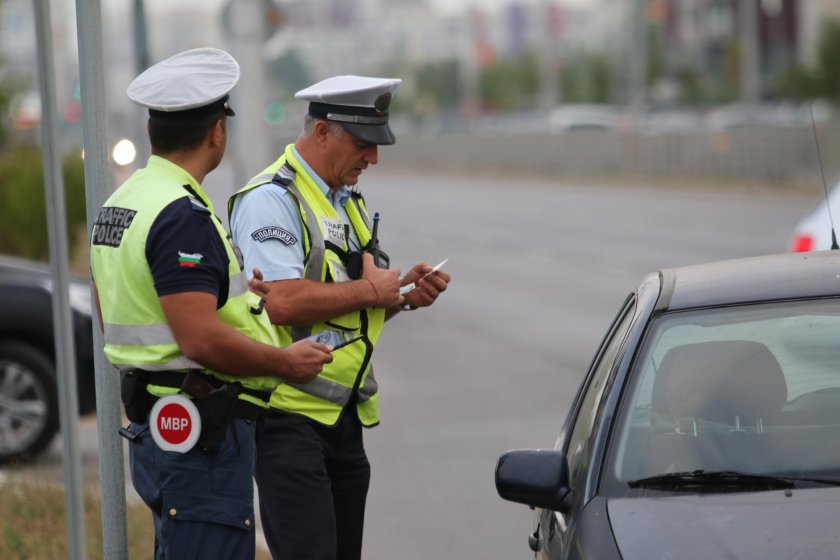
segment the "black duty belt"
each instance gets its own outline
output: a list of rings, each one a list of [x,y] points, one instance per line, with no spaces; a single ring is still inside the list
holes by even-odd
[[[239,382],[226,382],[206,374],[195,371],[157,371],[133,370],[125,375],[135,375],[146,385],[154,385],[174,389],[182,392],[200,402],[213,392],[225,388],[232,388],[236,394],[247,394],[267,404],[271,395],[271,391],[262,391],[243,387]],[[266,409],[248,400],[236,398],[232,412],[233,418],[242,418],[248,420],[255,420]],[[146,414],[160,397],[149,393]]]

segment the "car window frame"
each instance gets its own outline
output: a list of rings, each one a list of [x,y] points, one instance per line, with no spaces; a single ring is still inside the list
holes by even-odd
[[[590,464],[594,447],[590,441],[596,432],[600,423],[601,407],[610,385],[609,381],[615,369],[615,364],[624,350],[623,345],[632,326],[636,307],[636,293],[634,292],[627,296],[602,340],[589,367],[584,382],[580,385],[568,418],[567,427],[561,437],[563,442],[562,448],[566,456],[570,487],[574,491],[578,487],[577,480],[573,479],[572,473],[586,473]],[[595,412],[589,433],[584,442],[587,448],[580,460],[580,467],[575,470],[570,462],[570,448],[582,407],[596,379],[600,379],[598,373],[604,373],[605,377],[601,393],[593,407]],[[612,363],[606,372],[600,369],[608,350],[619,335],[618,348]]]
[[[604,389],[596,418],[596,423],[591,435],[594,439],[590,446],[591,451],[588,460],[585,491],[583,497],[583,504],[587,503],[597,494],[603,474],[605,458],[611,442],[617,412],[624,395],[628,377],[652,322],[655,317],[661,299],[667,295],[668,278],[661,272],[647,276],[635,292],[635,306],[630,324],[614,361],[613,367]]]

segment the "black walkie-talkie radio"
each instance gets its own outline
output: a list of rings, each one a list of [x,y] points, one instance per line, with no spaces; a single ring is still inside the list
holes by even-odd
[[[390,260],[387,254],[380,249],[377,235],[378,233],[378,226],[380,217],[378,212],[375,212],[373,219],[373,226],[371,234],[371,239],[366,248],[366,252],[370,253],[373,257],[376,266],[381,269],[388,269]]]

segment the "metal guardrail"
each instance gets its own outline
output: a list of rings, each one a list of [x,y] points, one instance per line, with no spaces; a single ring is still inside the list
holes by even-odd
[[[508,177],[517,172],[561,178],[624,178],[656,181],[667,180],[777,184],[785,187],[822,190],[822,182],[817,149],[812,128],[804,126],[798,127],[754,126],[726,130],[652,135],[634,132],[580,130],[559,134],[546,133],[493,135],[477,133],[401,134],[396,145],[381,154],[382,161],[390,167],[428,168],[455,172],[498,173]],[[817,126],[821,154],[826,177],[830,180],[840,172],[840,125]]]

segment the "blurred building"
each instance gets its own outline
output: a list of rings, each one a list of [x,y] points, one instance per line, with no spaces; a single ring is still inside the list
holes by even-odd
[[[815,63],[822,23],[828,19],[840,20],[840,3],[836,0],[645,0],[647,22],[650,28],[661,37],[667,57],[667,63],[672,69],[695,68],[707,76],[722,76],[731,70],[737,59],[744,53],[744,41],[754,41],[756,56],[754,61],[760,94],[766,96],[792,64],[812,67]],[[753,18],[753,26],[748,25],[746,17]]]

